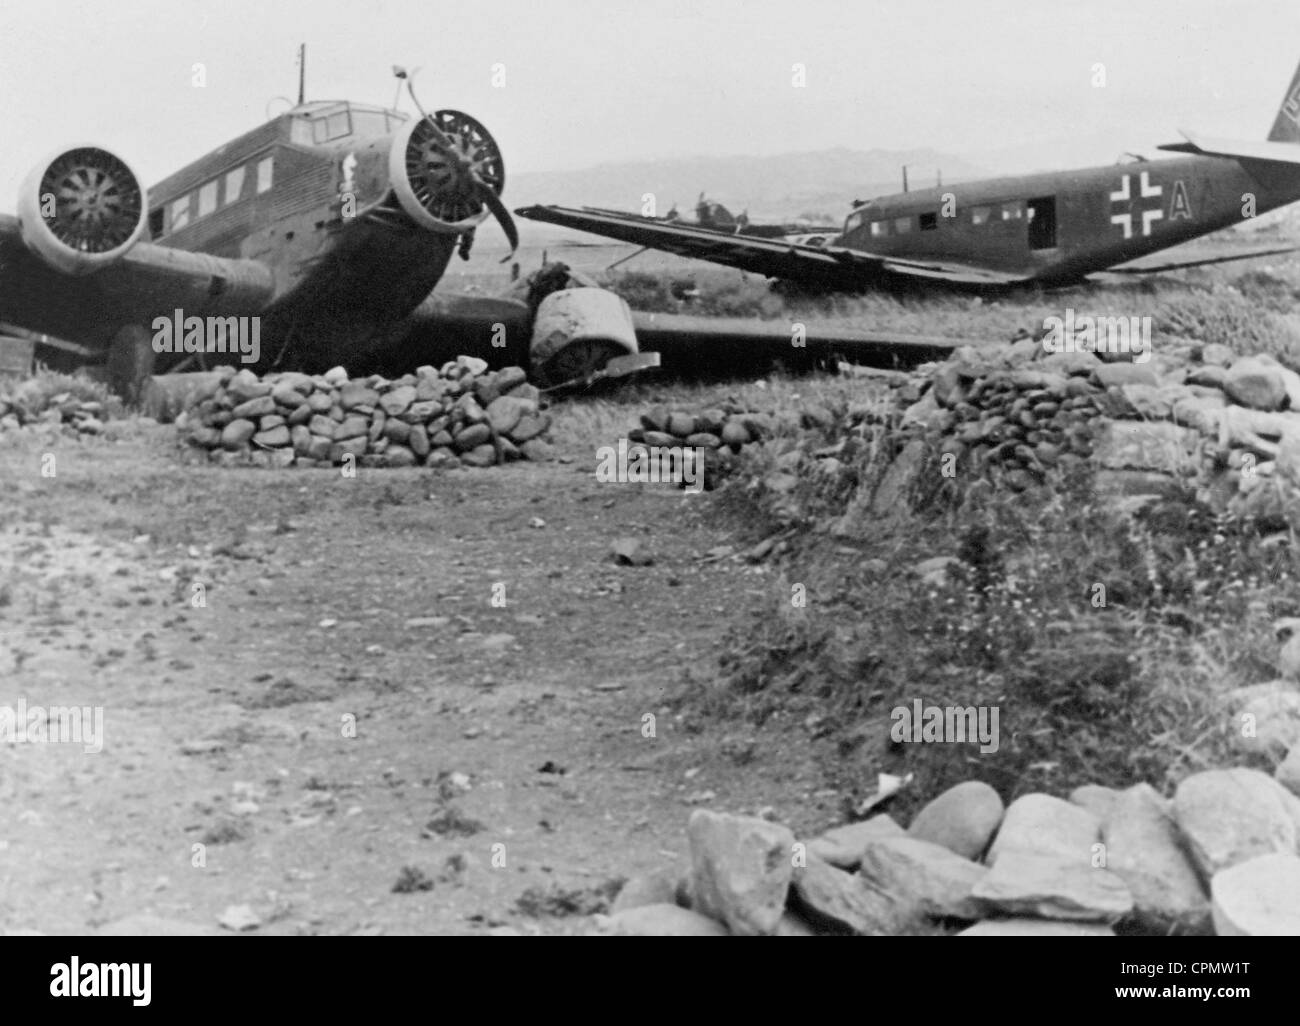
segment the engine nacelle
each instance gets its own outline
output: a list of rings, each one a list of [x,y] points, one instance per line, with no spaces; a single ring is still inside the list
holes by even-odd
[[[107,149],[86,144],[59,152],[36,166],[21,185],[17,209],[23,243],[37,256],[52,267],[69,275],[89,274],[119,260],[141,237],[146,227],[146,194],[136,174],[124,161]]]
[[[484,220],[489,211],[479,192],[484,185],[499,195],[504,186],[505,170],[500,149],[485,128],[470,116],[454,110],[440,110],[431,114],[438,127],[436,132],[424,117],[411,117],[396,134],[389,152],[389,180],[400,206],[415,223],[426,229],[445,234],[459,235],[474,228]]]
[[[543,385],[552,386],[584,378],[600,370],[611,358],[638,353],[638,347],[632,315],[627,303],[618,295],[602,288],[578,287],[551,292],[539,305],[534,320],[530,359],[533,376]]]

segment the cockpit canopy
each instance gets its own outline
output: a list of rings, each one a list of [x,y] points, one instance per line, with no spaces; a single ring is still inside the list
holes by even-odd
[[[392,134],[409,116],[396,110],[356,104],[345,101],[317,101],[298,106],[288,113],[291,122],[290,143],[306,146],[321,146],[352,136],[371,138]]]

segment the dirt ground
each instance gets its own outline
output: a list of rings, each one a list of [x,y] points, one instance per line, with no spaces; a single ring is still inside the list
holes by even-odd
[[[246,906],[264,934],[577,932],[620,877],[687,864],[685,822],[696,805],[738,812],[769,806],[798,830],[836,823],[836,794],[822,788],[809,753],[775,720],[758,731],[737,720],[725,736],[677,712],[671,697],[716,675],[717,642],[775,583],[772,570],[708,552],[743,542],[744,528],[717,515],[715,495],[595,481],[591,452],[561,450],[563,462],[440,472],[223,469],[187,461],[169,427],[124,427],[118,440],[12,436],[0,454],[0,705],[103,707],[102,752],[74,744],[0,744],[0,932],[86,933],[147,914],[211,931],[231,907]],[[619,536],[640,537],[655,559],[650,567],[615,566],[608,550]]]

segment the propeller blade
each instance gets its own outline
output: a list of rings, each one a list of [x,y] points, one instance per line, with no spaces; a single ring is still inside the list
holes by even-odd
[[[511,213],[501,201],[496,192],[487,184],[476,178],[475,183],[477,195],[489,208],[497,221],[501,226],[511,246],[511,252],[501,262],[503,263],[511,259],[518,247],[519,241],[519,234]]]

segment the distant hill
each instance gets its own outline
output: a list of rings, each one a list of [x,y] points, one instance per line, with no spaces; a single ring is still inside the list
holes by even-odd
[[[901,166],[907,164],[912,187],[934,186],[938,170],[946,183],[986,176],[986,171],[960,158],[928,149],[898,151],[837,149],[763,157],[703,157],[603,164],[576,170],[508,175],[507,200],[511,206],[539,203],[598,206],[639,212],[643,193],[655,193],[658,213],[662,216],[675,202],[684,217],[692,218],[700,191],[737,214],[747,208],[751,219],[792,219],[808,214],[828,215],[835,224],[845,216],[852,200],[901,191]]]

